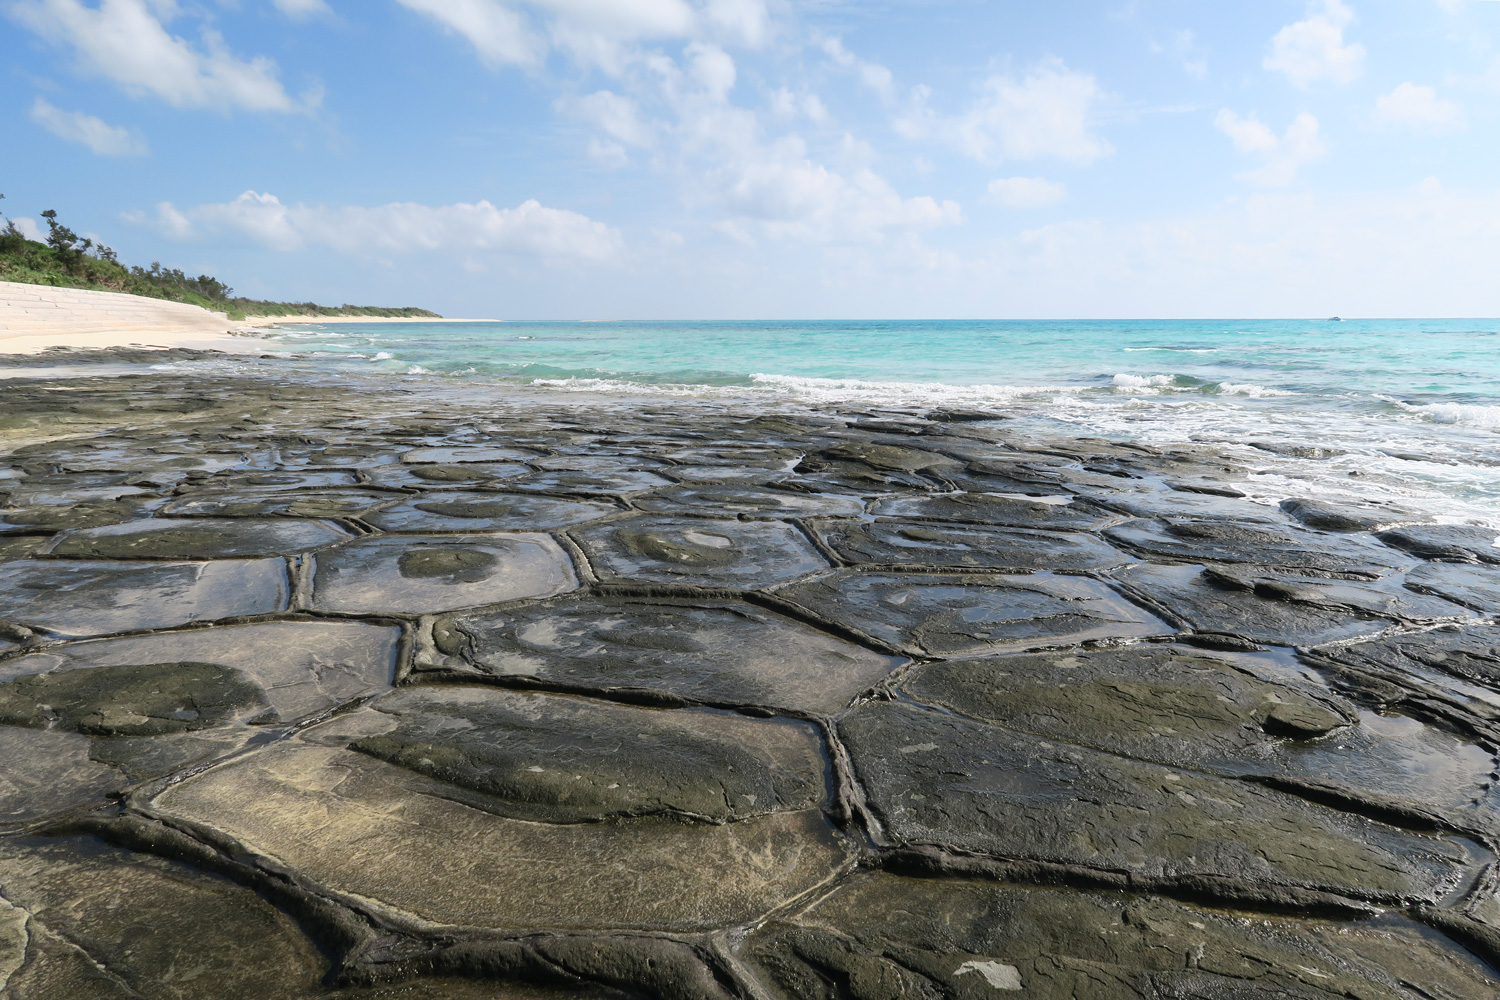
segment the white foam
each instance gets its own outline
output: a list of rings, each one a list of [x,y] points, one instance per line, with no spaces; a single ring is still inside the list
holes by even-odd
[[[1285,390],[1248,383],[1235,383],[1226,381],[1218,383],[1217,388],[1218,392],[1223,395],[1233,395],[1257,398],[1291,396],[1297,395],[1297,393]]]
[[[1115,374],[1112,381],[1116,388],[1131,390],[1156,390],[1173,384],[1174,376],[1161,374],[1142,376],[1126,373]]]
[[[1487,429],[1500,429],[1500,406],[1451,403],[1419,404],[1410,404],[1397,400],[1391,400],[1402,409],[1439,424],[1454,424]]]
[[[381,361],[390,360],[395,356],[389,352],[384,351],[380,351],[371,358],[372,361]]]

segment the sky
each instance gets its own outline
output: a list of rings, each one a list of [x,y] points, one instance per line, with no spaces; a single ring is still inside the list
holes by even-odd
[[[432,308],[446,315],[510,319],[1114,318],[1148,317],[1500,316],[1500,3],[1495,0],[1059,0],[196,0],[0,0],[0,211],[31,232],[45,208],[116,249],[122,260],[213,274],[250,297]]]

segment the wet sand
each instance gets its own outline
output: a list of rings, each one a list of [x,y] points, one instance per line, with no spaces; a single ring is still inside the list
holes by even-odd
[[[215,996],[599,997],[1474,997],[1494,995],[1500,947],[1494,776],[1500,732],[1500,562],[1492,535],[1379,505],[1251,502],[1236,485],[1256,470],[1203,446],[1168,448],[1012,433],[1002,412],[780,408],[736,402],[564,396],[539,390],[138,369],[111,379],[27,378],[4,382],[0,408],[0,975],[15,996],[102,995]]]

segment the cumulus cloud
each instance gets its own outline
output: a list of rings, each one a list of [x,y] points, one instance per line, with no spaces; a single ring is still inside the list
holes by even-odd
[[[1309,113],[1299,114],[1280,137],[1253,115],[1242,117],[1227,109],[1219,111],[1214,122],[1215,126],[1230,138],[1238,151],[1260,156],[1265,162],[1261,168],[1241,174],[1240,178],[1258,186],[1272,187],[1289,185],[1303,166],[1321,159],[1326,152],[1317,119]]]
[[[1353,10],[1339,0],[1322,0],[1310,8],[1308,18],[1282,28],[1272,40],[1272,49],[1263,61],[1263,69],[1284,74],[1295,86],[1306,88],[1316,81],[1327,80],[1337,83],[1350,83],[1362,72],[1365,49],[1358,43],[1346,44],[1343,31],[1354,19]]]
[[[989,196],[1000,204],[1008,208],[1026,209],[1047,207],[1066,201],[1067,190],[1064,184],[1037,177],[1011,177],[992,180],[988,186]]]
[[[273,0],[275,7],[284,15],[294,20],[303,20],[316,16],[328,15],[333,12],[324,0]]]
[[[1085,165],[1113,152],[1110,144],[1093,132],[1096,107],[1104,96],[1094,76],[1068,69],[1061,60],[1051,59],[1040,64],[1023,76],[993,75],[983,83],[980,97],[958,116],[942,116],[928,107],[929,90],[917,88],[912,109],[895,120],[895,129],[907,139],[944,142],[970,158],[986,163],[1049,158]]]
[[[144,140],[126,128],[110,126],[99,118],[75,111],[63,111],[38,96],[33,105],[30,116],[32,120],[59,138],[84,145],[97,155],[118,157],[147,155],[149,151]]]
[[[883,98],[889,100],[894,96],[894,77],[890,70],[883,65],[860,58],[848,50],[839,37],[831,37],[824,40],[821,46],[823,52],[837,67],[854,72],[865,86]]]
[[[398,202],[379,206],[314,206],[284,203],[272,194],[247,191],[231,202],[202,205],[182,211],[168,201],[158,205],[156,222],[161,229],[176,239],[189,239],[218,232],[237,232],[274,251],[293,251],[316,245],[349,254],[427,252],[487,252],[534,256],[558,260],[605,261],[615,256],[623,246],[620,235],[610,227],[575,212],[548,208],[531,199],[514,208],[498,208],[487,201],[437,206]]]
[[[1465,119],[1462,109],[1455,103],[1438,97],[1435,88],[1406,82],[1399,85],[1390,92],[1377,98],[1374,117],[1378,123],[1393,127],[1441,133],[1458,130],[1464,127]]]
[[[206,29],[201,36],[201,48],[169,33],[158,16],[169,17],[175,13],[175,5],[157,0],[103,0],[98,7],[86,6],[78,0],[22,0],[8,8],[11,16],[45,39],[74,50],[80,70],[109,79],[134,96],[152,95],[176,107],[281,112],[305,110],[316,98],[292,99],[279,80],[275,64],[264,56],[243,60],[231,53],[220,35]]]

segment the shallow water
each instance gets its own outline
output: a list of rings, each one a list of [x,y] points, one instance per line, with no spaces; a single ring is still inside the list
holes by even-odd
[[[1056,432],[1099,435],[1160,445],[1192,441],[1230,445],[1227,454],[1257,469],[1248,492],[1267,501],[1305,494],[1410,503],[1442,519],[1500,523],[1500,320],[1312,321],[1055,321],[354,324],[296,327],[275,331],[273,345],[322,370],[387,375],[430,385],[498,382],[567,392],[740,398],[748,402],[872,408],[982,408]],[[1253,443],[1321,449],[1310,457],[1269,453]]]

